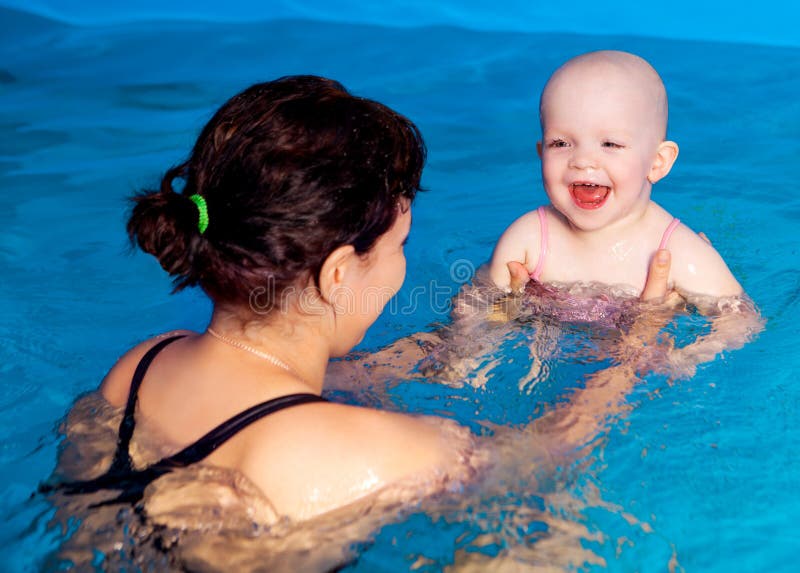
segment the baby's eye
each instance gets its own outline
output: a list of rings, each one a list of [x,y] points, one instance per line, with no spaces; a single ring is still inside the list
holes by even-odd
[[[567,147],[567,142],[561,139],[555,139],[548,142],[548,147],[551,148],[558,148]]]
[[[624,147],[623,145],[612,141],[607,141],[603,142],[602,146],[607,148],[620,149]]]

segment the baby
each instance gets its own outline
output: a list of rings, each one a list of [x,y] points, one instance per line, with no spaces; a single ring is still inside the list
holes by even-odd
[[[543,183],[551,205],[529,212],[512,223],[496,243],[489,270],[491,278],[498,287],[509,289],[513,270],[519,272],[521,262],[532,280],[547,283],[597,282],[612,285],[627,285],[634,295],[642,293],[649,263],[656,250],[668,247],[672,255],[670,283],[677,291],[719,297],[741,295],[742,289],[714,247],[650,199],[652,185],[668,174],[679,153],[677,144],[666,139],[668,109],[666,91],[658,74],[643,58],[624,52],[599,50],[570,59],[549,78],[539,101],[542,138],[536,145],[542,162]]]

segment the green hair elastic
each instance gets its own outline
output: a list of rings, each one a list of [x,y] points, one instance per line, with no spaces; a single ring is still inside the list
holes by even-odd
[[[188,198],[197,206],[198,212],[198,229],[201,235],[205,232],[209,224],[209,218],[206,200],[200,194],[193,194]]]

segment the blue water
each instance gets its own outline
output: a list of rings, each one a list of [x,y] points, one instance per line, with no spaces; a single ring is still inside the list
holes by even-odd
[[[162,168],[181,159],[209,114],[226,98],[253,82],[291,73],[313,73],[337,78],[356,93],[378,99],[408,115],[419,125],[429,146],[429,162],[408,248],[409,272],[395,311],[383,316],[361,346],[369,350],[447,319],[447,304],[423,304],[406,313],[420,284],[452,295],[462,282],[453,271],[485,262],[501,230],[518,215],[544,201],[534,146],[538,133],[535,99],[548,73],[568,56],[595,48],[626,49],[646,57],[664,77],[671,100],[670,136],[681,144],[681,156],[669,177],[655,188],[654,198],[690,226],[706,232],[767,319],[767,328],[754,343],[700,367],[694,378],[672,384],[653,376],[630,397],[633,410],[618,420],[586,459],[571,488],[588,503],[570,519],[598,536],[583,543],[613,571],[664,571],[671,561],[687,571],[792,571],[800,536],[799,410],[800,276],[796,231],[800,216],[795,174],[800,158],[800,44],[784,24],[792,18],[774,18],[777,45],[769,45],[769,33],[726,42],[642,37],[631,27],[615,36],[551,33],[538,29],[493,30],[464,23],[463,13],[448,20],[434,10],[437,25],[393,27],[373,11],[352,16],[359,24],[333,21],[294,9],[292,20],[223,23],[204,20],[116,20],[86,27],[0,9],[0,258],[4,272],[0,285],[0,505],[0,564],[7,571],[38,571],[59,538],[47,525],[53,510],[31,492],[54,467],[58,424],[77,394],[94,387],[121,351],[148,335],[177,327],[203,328],[209,306],[197,292],[170,296],[170,282],[152,258],[129,254],[124,232],[125,198],[140,186],[155,182]],[[469,552],[499,553],[519,542],[535,545],[541,524],[531,520],[528,531],[506,532],[514,516],[493,514],[494,500],[487,499],[471,515],[415,513],[379,531],[352,570],[409,570],[421,555],[431,560],[415,570],[435,571]],[[468,425],[482,417],[498,423],[521,423],[533,407],[516,388],[523,368],[504,362],[484,390],[463,390],[450,413]],[[414,384],[393,389],[399,409],[429,411],[438,389]],[[555,368],[559,381],[580,375],[586,365],[566,363]],[[479,535],[502,530],[492,547],[480,546]],[[538,499],[518,499],[502,507],[537,507]],[[560,396],[558,384],[543,388],[538,397]],[[588,502],[594,489],[603,503]],[[756,32],[765,20],[753,17]]]

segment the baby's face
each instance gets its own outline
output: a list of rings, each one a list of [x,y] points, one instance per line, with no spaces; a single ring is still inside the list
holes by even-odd
[[[582,230],[595,230],[637,219],[649,202],[651,186],[648,176],[664,133],[664,122],[660,114],[657,87],[630,70],[602,63],[582,63],[561,70],[550,80],[543,96],[541,112],[543,136],[540,145],[543,182],[548,195],[555,208],[567,217],[573,226]]]

